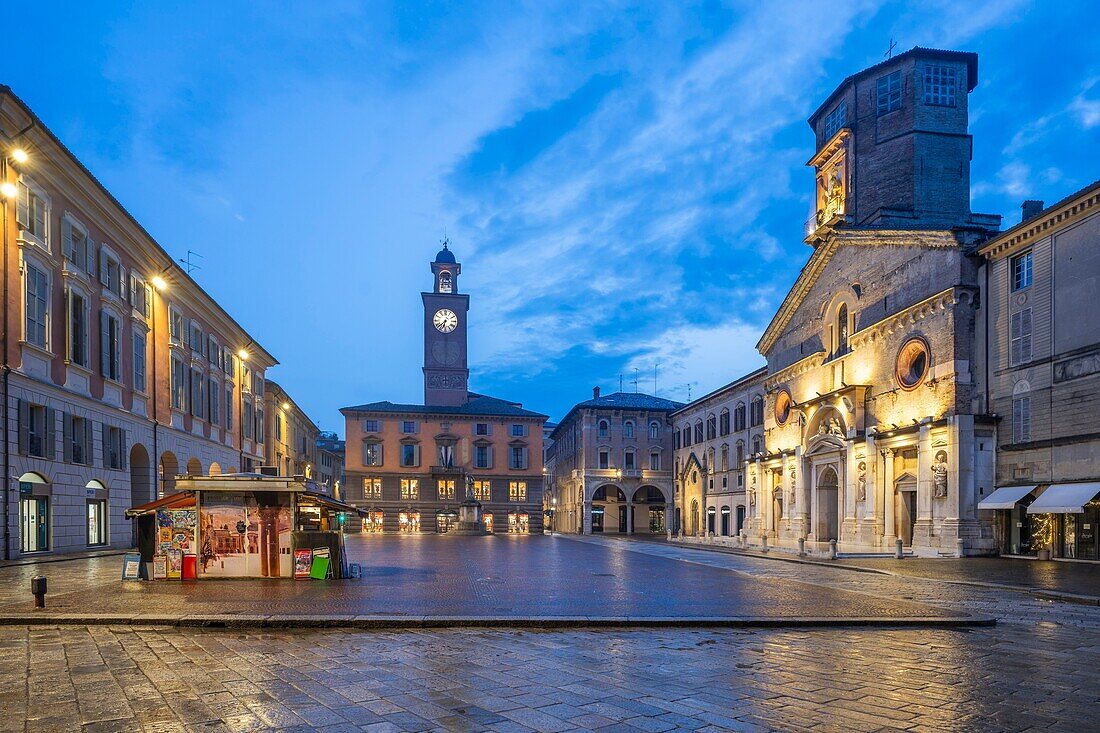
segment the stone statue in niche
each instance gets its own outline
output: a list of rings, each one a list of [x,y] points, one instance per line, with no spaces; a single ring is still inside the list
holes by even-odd
[[[749,486],[747,494],[748,494],[748,501],[750,506],[754,506],[756,502],[756,477],[755,472],[751,478],[750,486]]]
[[[819,427],[818,431],[819,435],[829,435],[844,436],[839,418],[833,417],[828,420],[823,420]]]
[[[932,467],[933,487],[934,498],[945,498],[948,493],[948,475],[947,456],[946,452],[941,450],[936,453],[935,458],[935,462]]]
[[[796,481],[796,473],[795,466],[792,462],[788,468],[790,480],[790,485],[791,491],[789,504],[792,508],[795,505],[797,496]]]
[[[857,494],[857,500],[862,501],[866,500],[866,462],[860,461],[858,465]]]

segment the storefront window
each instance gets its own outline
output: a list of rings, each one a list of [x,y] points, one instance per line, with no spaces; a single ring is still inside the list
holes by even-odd
[[[87,503],[87,544],[90,546],[107,544],[106,519],[107,512],[106,507],[106,502],[102,500],[89,500]]]
[[[20,501],[21,551],[25,553],[49,550],[49,506],[47,497],[34,497],[22,496]],[[22,491],[29,492],[22,481],[20,485]]]
[[[403,533],[414,533],[420,531],[420,522],[421,516],[419,511],[413,511],[411,512],[403,511],[399,513],[398,523],[399,521],[399,531]]]
[[[363,522],[363,531],[367,533],[383,533],[383,527],[384,513],[380,511],[371,511]]]
[[[529,530],[529,515],[526,513],[508,513],[509,533],[515,533],[526,534]]]
[[[649,523],[650,531],[655,533],[664,532],[665,530],[665,512],[663,508],[649,508]]]
[[[486,532],[493,533],[493,517],[492,513],[485,513],[483,516],[483,521]]]
[[[457,520],[457,518],[446,512],[441,512],[436,515],[437,529],[437,533],[443,534],[449,532]]]

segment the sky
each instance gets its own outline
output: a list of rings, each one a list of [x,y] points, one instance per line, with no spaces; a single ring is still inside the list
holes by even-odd
[[[1100,177],[1100,3],[1062,1],[677,3],[359,3],[330,0],[323,3],[168,2],[146,3],[22,2],[4,12],[9,34],[0,75],[176,259],[197,252],[195,277],[281,364],[270,372],[324,430],[343,431],[339,407],[380,400],[423,401],[421,291],[432,287],[429,265],[445,235],[463,267],[459,288],[470,295],[470,387],[558,418],[593,389],[642,391],[681,401],[707,393],[764,364],[755,343],[811,252],[801,237],[811,210],[813,137],[805,120],[845,76],[880,61],[891,44],[977,51],[980,83],[971,95],[972,209],[1018,223],[1023,199],[1057,200]]]

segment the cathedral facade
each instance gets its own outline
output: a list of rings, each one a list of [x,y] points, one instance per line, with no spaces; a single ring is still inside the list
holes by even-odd
[[[739,542],[794,547],[803,539],[809,550],[827,552],[834,541],[841,551],[894,551],[898,544],[916,554],[975,554],[996,549],[991,519],[978,512],[979,500],[994,490],[996,422],[976,400],[976,321],[979,304],[977,247],[999,228],[999,217],[969,211],[971,137],[967,134],[968,96],[978,82],[976,54],[916,48],[846,78],[809,119],[817,144],[808,164],[816,174],[815,211],[806,226],[805,240],[813,252],[756,346],[768,364],[764,377],[763,446],[743,459],[747,516]],[[680,488],[692,483],[690,473],[708,465],[704,460],[686,464],[676,480]],[[685,537],[710,535],[700,522],[676,527]]]

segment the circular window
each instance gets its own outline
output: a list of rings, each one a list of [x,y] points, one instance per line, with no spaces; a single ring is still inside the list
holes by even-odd
[[[930,363],[930,357],[927,344],[922,338],[913,338],[904,344],[898,354],[896,366],[896,379],[901,387],[908,390],[913,389],[920,385],[927,375]]]
[[[788,422],[793,406],[793,402],[790,393],[785,389],[778,393],[775,404],[775,419],[779,426],[783,426]]]

